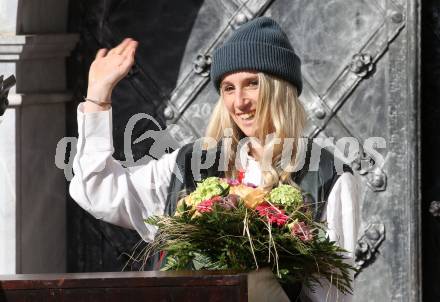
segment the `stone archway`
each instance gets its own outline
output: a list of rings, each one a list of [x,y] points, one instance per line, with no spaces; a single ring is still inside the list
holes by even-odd
[[[10,107],[1,118],[0,131],[0,274],[27,273],[64,272],[66,265],[66,238],[65,213],[66,187],[62,171],[55,167],[54,158],[57,143],[65,134],[65,104],[72,98],[66,90],[66,80],[65,61],[76,44],[77,35],[66,33],[68,1],[50,0],[39,1],[25,0],[12,0],[0,2],[0,74],[17,76],[17,85],[9,92]]]

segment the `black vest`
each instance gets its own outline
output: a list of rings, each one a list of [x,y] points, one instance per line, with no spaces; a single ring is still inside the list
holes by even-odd
[[[311,152],[313,144],[311,139],[308,144],[304,166],[301,170],[292,173],[291,177],[301,188],[305,192],[311,197],[306,200],[312,207],[314,214],[314,220],[320,219],[328,197],[332,188],[339,177],[335,167],[336,162],[333,154],[325,149],[321,149],[321,153],[319,163],[318,171],[309,171],[311,156]],[[207,151],[194,150],[194,143],[183,146],[179,151],[176,160],[176,167],[180,173],[180,179],[173,173],[170,183],[165,209],[166,215],[173,215],[175,211],[178,200],[186,194],[188,194],[195,190],[196,186],[196,181],[191,170],[191,163],[193,152],[194,151],[194,155],[201,154],[201,163],[205,162],[207,155]],[[200,178],[204,179],[212,176],[223,177],[224,173],[218,170],[221,148],[221,144],[216,151],[215,161],[213,165],[206,169],[200,169]],[[351,168],[343,163],[343,172],[352,172]]]

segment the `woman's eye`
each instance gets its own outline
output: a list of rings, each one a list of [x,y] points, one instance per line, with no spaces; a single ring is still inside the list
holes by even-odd
[[[233,87],[231,86],[225,86],[224,89],[225,92],[228,92],[233,90]]]
[[[248,83],[252,86],[258,86],[258,80],[253,80]]]

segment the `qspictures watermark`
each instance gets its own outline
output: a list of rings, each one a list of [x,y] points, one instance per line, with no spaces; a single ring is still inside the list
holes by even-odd
[[[318,171],[323,148],[329,150],[335,158],[334,162],[336,173],[343,174],[343,164],[350,164],[359,158],[359,154],[368,154],[374,162],[374,166],[361,168],[366,169],[372,169],[377,165],[382,166],[384,159],[378,149],[386,149],[386,140],[382,137],[369,137],[361,145],[359,140],[353,137],[343,137],[336,140],[332,137],[322,138],[312,138],[312,145],[309,138],[286,138],[282,140],[272,134],[266,136],[264,145],[257,137],[246,137],[240,140],[235,151],[236,157],[234,161],[236,170],[245,169],[246,159],[250,146],[255,144],[263,146],[263,155],[259,162],[262,171],[269,171],[272,167],[273,150],[275,145],[283,144],[281,150],[280,168],[287,172],[295,172],[302,169],[306,161],[307,148],[311,145],[308,171]],[[145,113],[139,113],[132,116],[125,127],[124,136],[124,153],[126,160],[119,162],[125,167],[144,165],[161,158],[169,150],[177,150],[187,142],[178,142],[171,133],[180,127],[173,124],[164,129],[160,125],[152,116]],[[208,169],[214,165],[218,150],[218,143],[214,138],[202,137],[194,141],[191,162],[191,171],[195,180],[201,180],[201,170]],[[73,178],[73,167],[75,158],[77,154],[78,139],[74,137],[64,137],[58,142],[55,154],[55,165],[64,171],[65,178],[69,181]],[[229,166],[232,141],[232,129],[224,129],[218,167],[219,171],[227,171]],[[159,130],[148,130],[131,143],[134,126],[142,119],[147,119],[156,125]],[[154,141],[148,153],[138,160],[134,160],[132,145],[147,139]],[[298,150],[297,159],[293,161],[293,147],[297,139],[302,149]],[[176,166],[172,172],[182,182],[182,174]]]

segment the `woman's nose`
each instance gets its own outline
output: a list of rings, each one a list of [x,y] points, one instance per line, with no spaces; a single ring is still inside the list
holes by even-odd
[[[240,89],[236,89],[235,94],[235,106],[240,109],[240,108],[244,108],[248,106],[250,103],[250,101],[243,89],[238,88]]]

